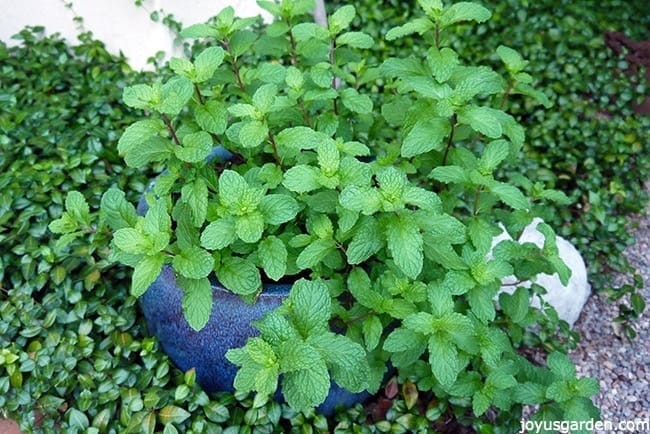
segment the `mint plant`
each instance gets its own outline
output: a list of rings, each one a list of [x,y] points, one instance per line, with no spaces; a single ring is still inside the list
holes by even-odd
[[[254,30],[255,19],[237,19],[230,7],[223,10],[211,22],[189,26],[181,35],[208,41],[194,59],[172,59],[172,76],[124,89],[124,103],[148,115],[125,129],[117,148],[129,166],[165,168],[145,196],[149,209],[140,216],[118,188],[103,195],[99,222],[112,230],[112,258],[133,268],[131,293],[142,296],[166,264],[171,266],[183,291],[183,312],[189,325],[198,331],[207,323],[212,307],[211,277],[252,304],[268,281],[294,284],[284,305],[255,324],[261,334],[227,355],[240,368],[234,387],[265,400],[280,386],[290,406],[303,411],[324,401],[332,380],[350,391],[378,391],[390,364],[423,391],[431,391],[459,414],[471,410],[476,418],[484,418],[491,407],[504,413],[503,423],[517,423],[522,404],[541,404],[540,418],[559,410],[569,418],[592,418],[598,411],[583,399],[596,392],[592,384],[576,380],[560,354],[549,356],[550,370],[536,367],[515,351],[529,327],[546,314],[530,310],[530,297],[544,288],[520,288],[494,302],[504,277],[514,274],[521,283],[542,272],[569,278],[569,271],[559,258],[552,228],[539,225],[547,240],[543,248],[504,240],[490,254],[493,237],[501,232],[500,222],[514,235],[533,219],[533,202],[565,199],[561,193],[539,187],[531,198],[520,188],[530,180],[502,178],[498,170],[502,163],[515,161],[525,140],[524,130],[514,117],[503,110],[505,100],[515,92],[547,102],[524,71],[527,63],[512,49],[502,46],[495,48],[510,74],[505,78],[487,66],[464,65],[458,53],[447,44],[446,31],[456,25],[488,20],[491,12],[476,3],[462,2],[447,6],[437,0],[419,0],[423,15],[386,33],[387,42],[415,34],[431,46],[422,55],[388,59],[380,65],[367,65],[363,51],[377,43],[368,34],[350,29],[356,13],[353,6],[343,6],[329,17],[328,28],[306,21],[313,1],[257,2],[277,19],[261,31]],[[71,233],[75,225],[63,220],[80,220],[87,214],[74,195],[64,216],[49,226],[54,232]]]

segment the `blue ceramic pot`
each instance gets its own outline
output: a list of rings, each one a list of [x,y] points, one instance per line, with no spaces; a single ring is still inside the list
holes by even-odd
[[[197,382],[206,392],[233,391],[233,383],[238,368],[224,357],[228,349],[243,347],[248,338],[259,334],[251,324],[255,320],[261,319],[265,313],[279,306],[288,295],[290,289],[290,285],[266,285],[254,305],[248,305],[238,296],[213,282],[213,310],[208,322],[204,328],[197,332],[189,326],[182,313],[182,290],[177,286],[173,270],[170,266],[165,266],[157,279],[140,299],[140,304],[150,332],[158,338],[163,350],[183,372],[195,368]],[[330,393],[325,402],[318,407],[318,412],[330,416],[338,405],[349,407],[370,397],[369,393],[352,393],[339,387],[336,383],[332,383]]]
[[[224,357],[228,349],[241,347],[245,345],[248,338],[259,335],[258,331],[252,326],[252,322],[262,318],[265,313],[281,305],[288,295],[291,285],[267,284],[253,305],[247,304],[239,297],[213,281],[213,307],[211,315],[205,327],[197,332],[189,326],[182,313],[182,291],[176,284],[175,276],[171,266],[165,266],[159,276],[139,300],[150,333],[157,337],[163,350],[183,372],[194,367],[198,384],[207,392],[232,391],[237,368]],[[337,405],[350,407],[369,398],[369,393],[351,393],[332,382],[329,394],[325,402],[318,407],[320,414],[331,415]],[[231,154],[221,147],[215,149],[209,158],[229,159]],[[137,207],[139,215],[146,214],[147,205],[143,197]]]

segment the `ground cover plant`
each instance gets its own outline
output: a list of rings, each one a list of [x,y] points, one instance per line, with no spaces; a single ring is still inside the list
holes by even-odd
[[[613,270],[635,275],[621,251],[632,241],[627,215],[643,211],[648,198],[642,184],[649,178],[648,156],[650,149],[647,132],[650,128],[650,119],[633,111],[633,107],[648,94],[648,85],[643,68],[629,76],[628,62],[605,46],[606,31],[620,32],[635,40],[647,39],[648,16],[639,2],[604,1],[594,5],[578,2],[558,4],[553,1],[514,1],[483,1],[493,12],[493,18],[474,29],[459,27],[453,42],[454,47],[470,58],[498,67],[499,59],[481,47],[488,41],[505,43],[519,51],[528,64],[527,69],[537,86],[553,104],[553,109],[531,105],[530,100],[512,94],[503,104],[526,128],[529,137],[523,148],[526,158],[523,164],[510,168],[511,173],[522,172],[531,178],[543,180],[568,195],[571,204],[545,204],[537,210],[559,233],[577,246],[587,261],[593,289],[606,292],[614,301],[626,296],[619,319],[628,323],[626,330],[629,336],[634,336],[633,322],[627,322],[643,312],[645,302],[636,291],[643,286],[638,275],[621,288],[614,285],[609,278]],[[404,24],[414,2],[390,1],[391,8],[380,7],[376,2],[359,1],[355,3],[361,12],[353,25],[374,35],[385,34],[392,26]],[[417,39],[406,39],[398,49],[419,50]],[[391,46],[382,45],[372,53],[381,58],[391,54]],[[334,8],[340,2],[332,1],[330,5]]]

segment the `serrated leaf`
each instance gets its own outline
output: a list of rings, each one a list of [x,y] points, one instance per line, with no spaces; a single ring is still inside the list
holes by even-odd
[[[228,246],[236,240],[235,227],[235,219],[231,217],[225,217],[210,223],[204,230],[200,239],[202,247],[214,250],[219,250]]]
[[[258,255],[265,273],[268,277],[275,281],[277,281],[285,275],[286,271],[288,253],[285,245],[282,240],[274,236],[268,236],[258,244]]]
[[[278,91],[277,86],[273,84],[266,84],[259,87],[254,93],[252,98],[253,104],[257,110],[258,110],[262,113],[267,113],[270,109],[274,101]]]
[[[192,220],[192,224],[196,227],[201,227],[205,220],[207,214],[208,200],[208,190],[207,185],[202,178],[196,178],[194,181],[183,186],[181,190],[181,201],[187,203],[191,212]]]
[[[353,31],[344,33],[337,37],[336,42],[337,46],[342,46],[347,45],[354,48],[368,49],[374,46],[374,39],[369,35],[365,33]]]
[[[441,182],[449,184],[449,183],[462,184],[470,182],[469,175],[462,167],[454,165],[448,166],[442,166],[434,168],[430,173],[429,177]]]
[[[282,384],[282,390],[288,404],[296,411],[300,411],[315,407],[325,401],[330,387],[330,378],[325,364],[322,360],[318,363],[315,363],[308,369],[290,372],[285,374]]]
[[[110,228],[114,231],[127,227],[131,227],[135,226],[137,219],[137,214],[133,205],[126,201],[124,192],[116,188],[111,188],[103,194],[100,205],[100,218],[107,222]]]
[[[418,349],[420,342],[425,336],[403,327],[399,327],[391,332],[385,341],[383,346],[384,350],[394,353],[413,351]],[[420,354],[415,355],[415,358],[419,357],[422,353],[421,351]]]
[[[527,288],[518,288],[513,294],[501,293],[499,296],[499,303],[504,312],[516,323],[523,321],[527,314],[530,304],[530,299]]]
[[[519,53],[515,50],[509,47],[503,45],[497,46],[496,52],[505,65],[508,70],[511,74],[515,74],[525,69],[529,62],[524,60]]]
[[[429,356],[429,362],[433,373],[436,379],[445,387],[451,386],[455,381],[460,371],[459,366],[458,355],[456,347],[449,341],[436,335],[429,336],[428,346]]]
[[[367,274],[360,268],[354,268],[349,274],[347,282],[348,288],[357,301],[362,305],[370,309],[377,310],[377,311],[381,310],[384,299],[379,293],[375,291]]]
[[[222,63],[226,52],[220,47],[216,47],[212,46],[205,49],[197,56],[194,62],[195,72],[194,83],[200,83],[206,81],[212,77],[217,69]]]
[[[422,17],[420,18],[416,18],[403,25],[392,28],[387,32],[385,37],[387,41],[391,41],[414,33],[421,35],[434,28],[434,23],[430,20],[426,18]]]
[[[512,391],[514,400],[519,403],[531,405],[540,404],[546,401],[546,388],[540,384],[529,382],[516,384]]]
[[[494,112],[498,112],[498,110],[488,107],[468,105],[458,112],[458,120],[460,123],[469,125],[476,131],[490,138],[498,138],[504,133],[498,115]]]
[[[453,4],[445,10],[440,19],[440,24],[442,28],[459,22],[468,21],[473,21],[481,23],[487,20],[491,17],[490,11],[484,7],[476,3],[466,2],[459,2]]]
[[[363,114],[367,114],[372,112],[373,107],[373,103],[369,96],[364,94],[360,94],[359,92],[352,88],[346,88],[342,90],[341,89],[340,94],[341,100],[344,106],[350,110],[356,113]]]
[[[207,323],[211,314],[213,301],[212,294],[212,287],[208,278],[191,279],[180,277],[178,280],[179,287],[183,289],[182,307],[185,319],[193,330],[198,331],[202,329]]]
[[[468,299],[472,312],[477,318],[485,323],[494,319],[496,313],[494,303],[490,293],[484,289],[479,287],[474,287],[468,293]]]
[[[264,218],[260,212],[253,212],[251,213],[239,216],[235,220],[235,233],[241,240],[247,243],[256,243],[261,239],[264,229]]]
[[[341,205],[348,210],[359,212],[366,215],[371,215],[378,211],[381,207],[382,203],[381,195],[376,189],[360,187],[355,185],[348,185],[341,193],[339,200]]]
[[[305,193],[319,188],[320,184],[318,183],[319,171],[315,167],[304,165],[296,165],[285,172],[283,184],[289,190],[299,193]]]
[[[318,239],[312,242],[304,249],[300,253],[296,260],[296,265],[302,270],[314,267],[322,261],[331,253],[336,250],[336,244],[333,239],[329,238],[325,239]]]
[[[117,148],[120,155],[127,155],[136,151],[141,144],[147,142],[153,137],[158,136],[165,128],[164,124],[159,119],[144,119],[136,122],[128,126],[120,137]]]
[[[205,104],[196,106],[194,110],[194,118],[199,126],[209,133],[222,135],[226,129],[227,123],[227,112],[224,105],[220,101],[214,100],[208,100]]]
[[[259,210],[263,215],[265,221],[269,224],[278,225],[291,220],[296,216],[300,208],[298,204],[294,198],[290,196],[282,194],[271,194],[263,197],[259,205]]]
[[[173,116],[177,116],[186,105],[194,94],[194,88],[192,83],[188,78],[180,76],[175,76],[162,85],[160,92],[161,102],[154,107],[159,112]]]
[[[286,147],[292,149],[315,149],[319,143],[323,138],[322,134],[319,133],[308,127],[302,126],[285,129],[275,136],[277,146],[280,148]]]
[[[493,140],[485,148],[479,162],[479,169],[483,175],[491,174],[498,165],[508,157],[510,150],[510,144],[505,140]]]
[[[268,136],[268,126],[263,122],[255,120],[243,122],[239,131],[239,139],[242,146],[246,148],[252,148],[261,144]]]
[[[240,295],[250,295],[259,291],[262,285],[259,270],[248,260],[237,257],[227,257],[222,259],[220,266],[217,267],[216,272],[218,280],[228,289],[234,293]]]
[[[144,256],[137,264],[134,269],[131,280],[131,294],[136,297],[140,297],[156,279],[160,273],[166,257],[160,253],[152,256]]]
[[[127,253],[136,254],[145,254],[149,252],[153,249],[153,242],[141,231],[134,228],[126,227],[116,231],[113,236],[113,242],[117,248]]]
[[[557,376],[563,379],[571,379],[575,378],[576,372],[575,366],[571,360],[568,356],[559,352],[555,351],[547,356],[547,364],[550,370]]]
[[[214,26],[206,24],[201,23],[192,25],[184,29],[180,33],[180,35],[185,38],[205,38],[212,37],[216,38],[220,36],[219,32]]]
[[[122,100],[128,106],[133,108],[146,110],[153,108],[153,101],[156,96],[152,87],[144,84],[138,84],[126,87],[123,91]]]
[[[183,250],[178,254],[174,256],[173,263],[174,270],[183,276],[190,279],[200,279],[208,276],[214,270],[214,260],[210,253],[194,245],[193,247]]]
[[[523,193],[518,188],[513,185],[505,183],[496,182],[489,186],[489,190],[493,193],[503,202],[507,205],[516,210],[524,210],[530,208],[530,203]]]
[[[384,330],[380,319],[376,316],[370,316],[363,321],[362,326],[362,331],[364,339],[365,347],[368,351],[373,351],[378,345]]]
[[[245,196],[249,188],[248,184],[242,176],[233,170],[226,169],[221,174],[218,181],[220,201],[225,206],[230,208],[237,204],[243,196]]]
[[[350,264],[359,264],[363,262],[379,251],[383,247],[384,243],[376,220],[371,219],[369,220],[364,220],[364,223],[359,226],[346,250],[347,259]]]
[[[474,395],[472,399],[472,410],[475,416],[479,417],[486,412],[490,405],[490,399],[481,391],[477,391]]]
[[[451,127],[448,120],[440,118],[420,120],[415,123],[404,139],[401,150],[402,156],[408,158],[428,152],[432,150],[442,150],[442,146],[443,140],[451,133]]]
[[[436,47],[432,47],[428,52],[427,61],[437,82],[442,83],[447,82],[452,75],[459,63],[458,54],[453,49],[446,47],[439,49]]]
[[[213,142],[210,134],[204,131],[199,131],[199,132],[187,134],[182,139],[182,146],[175,146],[173,149],[175,154],[180,160],[191,163],[195,163],[205,160],[212,150]]]
[[[346,5],[339,8],[334,13],[329,16],[328,20],[329,30],[332,35],[337,35],[343,30],[349,27],[352,21],[356,15],[356,11],[354,6],[350,5]]]
[[[420,274],[423,264],[423,239],[419,228],[412,219],[408,218],[405,214],[388,222],[386,226],[386,232],[387,245],[395,263],[402,272],[407,276],[414,279]]]
[[[370,368],[366,358],[366,354],[362,346],[345,336],[332,333],[326,333],[308,338],[308,342],[315,347],[318,352],[322,357],[331,371],[333,380],[346,389],[352,392],[360,392],[368,387],[368,379]]]
[[[253,105],[249,104],[237,103],[239,104],[233,104],[227,107],[227,111],[232,115],[236,117],[241,117],[254,118],[256,115],[256,110]]]

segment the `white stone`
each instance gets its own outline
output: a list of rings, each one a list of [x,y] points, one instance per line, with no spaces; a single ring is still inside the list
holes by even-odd
[[[587,279],[587,271],[584,260],[577,249],[569,241],[556,235],[556,240],[559,256],[571,271],[571,276],[566,286],[562,284],[557,274],[550,275],[542,273],[533,278],[533,282],[545,288],[547,292],[543,297],[545,301],[555,308],[560,318],[565,321],[572,327],[578,318],[586,301],[590,294],[590,286]],[[524,230],[518,239],[519,243],[531,242],[541,248],[544,243],[544,235],[537,230],[537,225],[544,222],[539,218],[535,218]],[[530,287],[531,281],[513,285],[517,279],[513,276],[509,276],[503,279],[503,286],[499,292],[513,293],[518,286]],[[492,247],[494,248],[498,243],[504,240],[512,240],[511,236],[504,229],[503,233],[493,239]],[[537,309],[541,306],[540,296],[534,295],[531,305]]]

